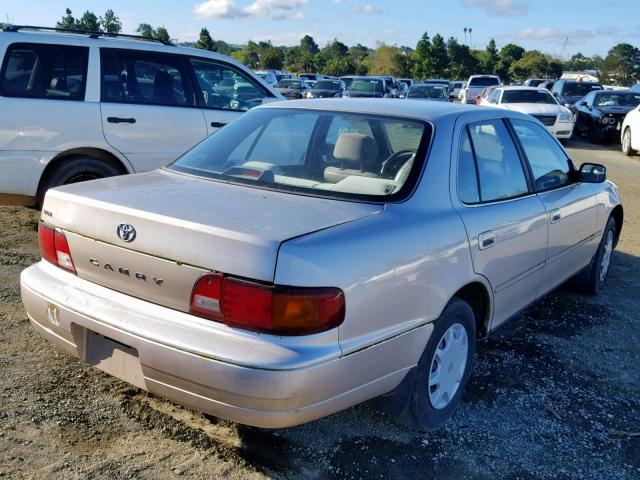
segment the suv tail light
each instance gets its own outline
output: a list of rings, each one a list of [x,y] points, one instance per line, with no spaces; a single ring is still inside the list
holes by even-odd
[[[221,322],[232,327],[279,335],[305,335],[323,332],[341,324],[344,319],[345,311],[344,293],[338,288],[318,288],[288,287],[260,284],[217,274],[206,274],[197,281],[192,292],[191,313],[201,317]]]
[[[40,223],[38,230],[39,242],[41,255],[43,259],[49,262],[75,274],[76,272],[71,255],[69,245],[63,232],[59,229]]]

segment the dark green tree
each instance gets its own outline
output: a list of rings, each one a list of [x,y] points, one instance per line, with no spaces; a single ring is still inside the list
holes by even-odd
[[[497,50],[495,41],[492,37],[486,48],[486,51],[483,68],[484,72],[488,74],[495,74],[496,72],[499,60],[498,50]]]
[[[521,59],[526,49],[514,44],[506,44],[500,51],[498,55],[499,59],[496,69],[496,72],[504,82],[510,80],[509,73],[512,64]]]
[[[107,9],[103,16],[100,17],[99,22],[101,29],[106,32],[114,34],[120,33],[122,30],[122,24],[120,20],[111,9]]]
[[[306,34],[301,40],[300,44],[301,54],[309,54],[314,55],[319,52],[318,46],[312,37]]]
[[[155,38],[164,42],[170,42],[171,40],[170,36],[167,30],[164,26],[161,26],[156,28],[153,35],[154,37]]]
[[[625,87],[640,81],[640,49],[630,44],[622,43],[614,46],[609,52],[602,65],[602,76],[605,81],[614,83]]]
[[[196,47],[205,50],[214,51],[215,45],[211,36],[207,28],[202,28],[200,32],[199,38],[196,44]]]
[[[425,68],[428,77],[439,78],[446,76],[447,69],[449,65],[449,59],[444,39],[440,34],[436,34],[433,38],[430,46],[428,50],[425,62]]]
[[[137,27],[136,31],[140,36],[152,38],[154,37],[154,30],[152,26],[150,24],[146,23],[142,23]]]
[[[71,9],[66,8],[65,13],[61,20],[57,22],[56,27],[64,29],[72,29],[70,30],[76,29],[76,22],[74,17],[73,17]]]
[[[427,75],[426,66],[426,62],[431,46],[430,37],[426,31],[418,42],[414,53],[414,57],[413,61],[414,65],[413,70],[413,77],[420,80],[425,79]]]
[[[100,25],[98,17],[94,13],[89,11],[85,11],[83,15],[76,21],[76,25],[77,29],[82,30],[96,31],[100,30]]]

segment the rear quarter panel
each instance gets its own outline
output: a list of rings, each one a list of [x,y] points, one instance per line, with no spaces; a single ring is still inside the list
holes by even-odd
[[[450,138],[450,127],[437,128],[428,163],[420,184],[411,198],[403,203],[388,204],[382,213],[285,242],[280,248],[274,283],[288,285],[340,287],[344,292],[346,301],[346,317],[339,329],[340,346],[345,355],[436,320],[453,295],[462,287],[472,281],[487,283],[473,272],[466,232],[460,219],[452,209],[448,191]],[[421,349],[414,353],[416,362],[422,353]]]

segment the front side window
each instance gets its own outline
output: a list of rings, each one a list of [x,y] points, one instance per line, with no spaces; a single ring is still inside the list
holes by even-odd
[[[470,158],[474,159],[477,172],[479,202],[489,202],[517,197],[528,193],[528,187],[520,156],[504,123],[500,120],[489,120],[468,125],[469,145],[465,150],[465,141],[463,137],[460,163],[464,160],[465,170],[471,163]],[[462,175],[469,175],[468,171],[459,171],[459,182]],[[470,180],[466,179],[465,184],[469,189]],[[473,157],[469,156],[469,150],[473,151]]]
[[[430,126],[419,121],[353,113],[343,113],[302,109],[260,108],[249,112],[205,140],[168,167],[173,170],[229,182],[248,184],[256,187],[325,196],[367,200],[394,199],[402,196],[418,180],[415,172],[421,165],[431,132]]]
[[[84,100],[89,49],[85,47],[19,43],[10,45],[6,52],[0,79],[0,93],[4,96],[30,98],[38,98],[60,100]]]
[[[222,64],[204,59],[198,59],[192,58],[191,62],[201,94],[201,98],[204,105],[209,108],[240,111],[245,111],[261,104],[263,99],[268,96],[266,92],[256,84],[243,73]]]
[[[520,120],[512,119],[511,123],[522,146],[533,174],[533,180],[536,191],[541,191],[563,186],[570,183],[570,173],[572,166],[569,159],[562,149],[545,128],[531,122]]]
[[[195,106],[195,100],[187,80],[188,74],[179,56],[149,53],[109,50],[103,49],[101,53],[101,101],[108,102],[143,104],[174,106]]]

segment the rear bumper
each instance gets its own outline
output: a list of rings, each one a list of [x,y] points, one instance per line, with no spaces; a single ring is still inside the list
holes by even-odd
[[[314,346],[308,348],[277,344],[267,335],[248,335],[244,351],[245,364],[232,363],[216,357],[217,346],[235,342],[236,331],[219,325],[214,329],[199,329],[200,339],[209,340],[211,351],[206,354],[195,353],[196,346],[183,343],[185,323],[201,321],[189,315],[145,302],[87,282],[42,261],[26,270],[21,275],[22,298],[33,327],[48,340],[73,355],[132,384],[197,410],[244,424],[267,428],[289,427],[328,415],[390,391],[396,387],[417,361],[432,330],[432,324],[424,325],[401,335],[345,356],[337,350]],[[157,327],[140,332],[126,326],[146,322]],[[278,352],[280,361],[274,364],[274,352]]]

